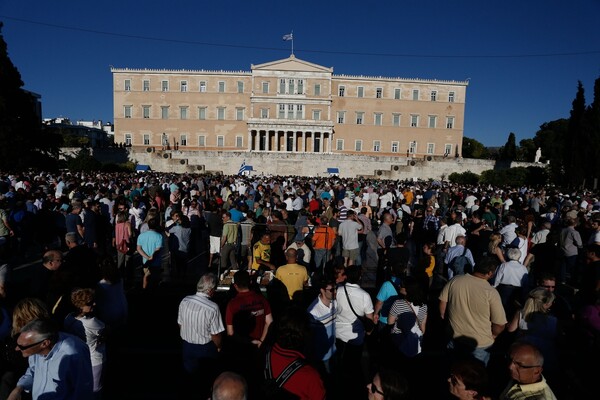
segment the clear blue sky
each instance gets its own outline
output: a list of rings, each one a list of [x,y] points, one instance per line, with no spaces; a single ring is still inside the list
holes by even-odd
[[[305,0],[300,2],[278,1],[128,1],[34,0],[28,1],[0,0],[0,19],[4,24],[3,33],[11,59],[21,73],[25,88],[42,95],[44,118],[65,116],[73,120],[113,120],[112,77],[109,66],[139,68],[250,70],[250,65],[284,58],[290,55],[290,42],[282,42],[282,35],[293,31],[295,56],[304,60],[334,68],[334,73],[429,79],[462,80],[469,78],[464,134],[489,146],[503,145],[511,131],[520,139],[533,138],[541,123],[568,116],[579,79],[583,83],[588,104],[592,101],[594,80],[600,77],[600,0],[418,1]]]

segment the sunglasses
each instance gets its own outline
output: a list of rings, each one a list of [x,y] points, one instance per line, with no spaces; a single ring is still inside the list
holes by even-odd
[[[379,394],[383,396],[384,396],[384,393],[380,390],[379,389],[372,381],[371,383],[370,392],[373,394]]]
[[[518,361],[515,361],[513,358],[509,357],[508,356],[508,360],[509,364],[513,364],[519,369],[529,369],[533,368],[540,367],[540,365],[525,365],[522,363]]]
[[[21,351],[23,351],[29,349],[42,343],[47,339],[44,339],[40,341],[29,345],[21,345],[17,343],[16,347]]]

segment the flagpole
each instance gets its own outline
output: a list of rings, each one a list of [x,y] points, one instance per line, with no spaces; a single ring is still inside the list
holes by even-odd
[[[292,48],[291,55],[294,55],[294,42],[293,31],[292,29],[291,34],[292,39],[291,41],[292,43],[291,42]]]

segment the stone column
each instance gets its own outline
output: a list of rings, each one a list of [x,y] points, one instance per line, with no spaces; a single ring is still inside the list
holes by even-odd
[[[301,140],[302,142],[301,150],[304,154],[306,151],[306,133],[307,132],[303,131],[301,132],[300,133]]]
[[[328,138],[328,153],[331,153],[332,151],[332,132],[327,132]]]
[[[253,150],[252,141],[252,130],[249,130],[248,133],[248,139],[247,149],[248,151],[252,151]]]
[[[315,153],[315,140],[316,132],[312,131],[314,132],[311,132],[311,139],[312,145],[311,152]]]
[[[276,137],[275,141],[276,143],[276,152],[280,152],[281,151],[280,148],[281,148],[280,143],[280,136],[279,131],[274,131],[274,133]]]
[[[295,153],[297,150],[297,132],[295,131],[292,132],[293,142],[292,151]]]

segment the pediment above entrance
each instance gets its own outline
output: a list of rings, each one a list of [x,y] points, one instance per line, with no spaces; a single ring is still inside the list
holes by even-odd
[[[284,71],[307,72],[333,73],[333,68],[326,67],[308,62],[297,58],[292,54],[289,58],[283,59],[256,65],[251,65],[252,71]]]

